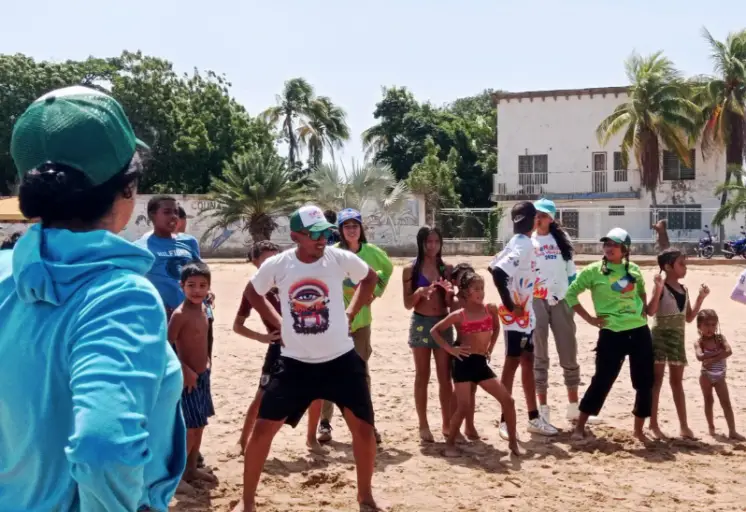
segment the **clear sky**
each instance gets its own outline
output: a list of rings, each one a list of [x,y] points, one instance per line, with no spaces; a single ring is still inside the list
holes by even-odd
[[[673,0],[522,0],[509,2],[502,0],[263,0],[125,0],[0,0],[0,53],[25,53],[37,59],[63,60],[117,55],[124,49],[166,58],[181,72],[195,67],[225,73],[234,85],[233,93],[253,115],[272,105],[286,78],[306,77],[318,91],[346,109],[353,137],[344,151],[345,159],[362,157],[360,133],[374,122],[372,112],[384,85],[408,86],[419,99],[441,104],[491,87],[511,91],[625,85],[623,61],[634,49],[643,54],[662,50],[687,74],[711,73],[712,68],[700,30],[705,25],[717,39],[746,26],[746,1],[740,0],[677,1]]]

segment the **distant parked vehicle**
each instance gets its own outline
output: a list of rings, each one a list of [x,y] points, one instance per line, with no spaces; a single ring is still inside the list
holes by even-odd
[[[727,259],[731,259],[736,256],[740,256],[746,259],[746,232],[742,225],[740,228],[740,236],[734,240],[729,240],[724,243],[723,251],[724,255]]]
[[[708,225],[705,225],[703,231],[706,236],[700,238],[696,251],[699,258],[711,259],[714,253],[714,240]]]

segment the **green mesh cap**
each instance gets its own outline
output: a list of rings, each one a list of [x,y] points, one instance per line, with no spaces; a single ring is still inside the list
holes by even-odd
[[[33,102],[17,120],[13,128],[10,151],[20,177],[48,162],[63,164],[83,172],[90,180],[93,186],[102,184],[121,171],[131,161],[137,146],[148,147],[136,138],[132,127],[121,105],[113,98],[99,91],[81,86],[74,86],[49,92]]]

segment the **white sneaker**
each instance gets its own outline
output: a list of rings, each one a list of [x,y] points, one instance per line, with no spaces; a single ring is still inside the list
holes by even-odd
[[[567,409],[567,413],[566,417],[569,422],[574,423],[578,420],[580,413],[578,403],[569,403]],[[587,421],[587,424],[593,425],[603,423],[602,419],[596,416],[590,416]]]
[[[539,413],[541,417],[546,421],[544,422],[551,424],[551,410],[549,406],[545,404],[546,405],[540,405],[539,408]]]
[[[501,422],[499,426],[499,436],[504,440],[509,440],[509,435],[506,422]]]
[[[558,430],[553,426],[544,420],[544,419],[541,415],[535,419],[529,420],[528,432],[535,434],[546,436],[554,436],[558,434]]]

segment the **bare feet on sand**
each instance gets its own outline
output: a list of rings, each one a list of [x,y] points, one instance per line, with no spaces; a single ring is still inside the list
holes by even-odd
[[[313,440],[309,439],[306,441],[306,445],[309,452],[316,454],[323,455],[329,453],[324,446],[320,444],[318,440],[315,437]]]
[[[746,437],[742,435],[735,431],[731,431],[730,433],[729,431],[729,439],[737,441],[746,441]]]
[[[453,458],[461,456],[461,450],[460,450],[455,446],[447,445],[444,452],[444,456],[449,458]]]
[[[680,437],[684,439],[691,440],[697,440],[697,438],[691,429],[687,426],[688,427],[681,427],[680,430]]]
[[[466,429],[465,427],[464,433],[466,437],[469,441],[477,441],[481,439],[479,434],[475,428],[471,426],[471,428],[467,427]]]
[[[659,439],[665,439],[668,437],[661,430],[659,426],[657,425],[650,425],[649,429],[653,435],[654,438]]]
[[[241,499],[232,510],[231,512],[255,512],[256,509],[253,505],[249,507],[245,507],[243,499]]]
[[[587,438],[586,433],[584,429],[581,429],[575,428],[572,433],[571,436],[571,440],[574,441],[582,441],[586,439]]]
[[[428,443],[432,443],[434,442],[434,438],[429,428],[430,427],[420,427],[419,432],[419,434],[421,442]]]
[[[242,456],[244,452],[244,448],[243,447],[240,443],[236,443],[228,452],[228,455],[232,457],[238,457]]]
[[[377,503],[377,502],[371,499],[372,500],[367,500],[359,502],[359,512],[388,512],[389,508],[381,503]]]
[[[512,455],[519,457],[525,454],[524,450],[520,447],[517,441],[516,441],[509,443],[509,448]]]
[[[455,442],[459,444],[463,444],[467,441],[463,434],[460,432],[456,435]],[[443,436],[447,439],[449,435],[447,432],[443,432]]]
[[[637,439],[639,441],[644,444],[648,444],[651,440],[645,435],[644,431],[637,431],[633,432],[633,437]]]
[[[715,436],[717,435],[717,431],[714,425],[710,425],[708,428],[709,433],[711,436]]]
[[[184,472],[183,478],[186,482],[190,483],[198,481],[206,482],[211,483],[218,483],[218,480],[216,476],[209,472],[198,469],[188,470]]]

